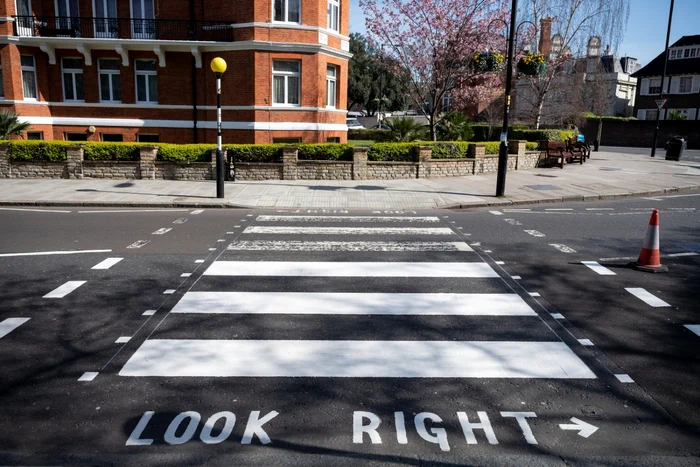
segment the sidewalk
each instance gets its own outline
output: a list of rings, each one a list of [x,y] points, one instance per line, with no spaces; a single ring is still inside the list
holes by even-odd
[[[369,180],[361,181],[287,180],[226,182],[226,199],[216,199],[215,181],[101,180],[3,179],[0,183],[0,205],[64,206],[68,205],[130,207],[202,207],[261,208],[280,207],[382,209],[419,209],[467,207],[603,199],[640,195],[654,195],[683,190],[700,189],[700,151],[688,151],[680,162],[664,161],[664,152],[659,150],[655,159],[650,158],[648,149],[615,148],[607,147],[596,153],[584,165],[570,164],[563,169],[551,168],[508,172],[505,198],[495,198],[496,174],[478,175],[463,177],[401,180]]]

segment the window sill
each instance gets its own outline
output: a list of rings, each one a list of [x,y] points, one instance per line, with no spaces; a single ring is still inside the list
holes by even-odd
[[[276,103],[272,103],[274,104],[270,107],[273,109],[280,108],[278,109],[282,109],[297,108],[302,106],[299,104],[288,104]]]
[[[154,106],[158,105],[158,102],[148,101],[136,101],[136,104],[149,105],[154,105]],[[119,102],[117,103],[121,103],[123,102]]]
[[[301,22],[283,21],[281,21],[273,20],[272,24],[285,25],[301,25]]]

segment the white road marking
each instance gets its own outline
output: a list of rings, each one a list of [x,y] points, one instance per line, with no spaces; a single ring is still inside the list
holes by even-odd
[[[99,372],[86,372],[77,380],[79,381],[88,382],[92,381],[98,376]]]
[[[240,225],[234,225],[234,228],[239,228],[242,226]]]
[[[625,288],[625,290],[649,305],[653,307],[670,307],[671,305],[660,299],[647,291],[643,288]]]
[[[454,233],[450,228],[444,227],[424,228],[376,227],[303,227],[281,226],[270,227],[262,226],[250,226],[245,229],[243,233],[248,234],[288,234],[323,235],[454,235]]]
[[[141,248],[151,242],[149,241],[151,240],[139,240],[126,247],[128,249],[137,249]]]
[[[569,430],[578,431],[578,435],[584,438],[588,438],[598,430],[598,427],[574,417],[570,417],[570,421],[574,423],[568,424],[559,424],[559,428],[563,430]]]
[[[523,231],[535,237],[545,237],[545,234],[542,233],[536,230],[525,230]]]
[[[610,261],[615,261],[630,260],[637,259],[637,257],[616,257],[612,258],[600,258],[599,261],[605,261],[603,262]]]
[[[514,219],[505,219],[503,220],[512,225],[516,225],[517,226],[522,225],[522,223]]]
[[[510,277],[514,280],[520,280],[522,279],[521,276],[517,275],[515,275]]]
[[[584,346],[594,346],[594,345],[591,340],[587,339],[578,339],[579,343],[580,343]]]
[[[660,201],[667,198],[676,198],[689,197],[693,197],[700,196],[700,194],[686,194],[684,195],[678,195],[660,196],[656,198],[643,198],[646,199]]]
[[[440,223],[439,218],[434,216],[424,217],[378,216],[287,216],[259,215],[256,221],[263,222],[346,222],[392,222],[427,223]]]
[[[520,212],[528,212],[532,210],[528,208],[507,208],[502,210],[504,211],[502,212],[511,212],[515,213]]]
[[[700,324],[696,324],[698,325],[687,325],[683,326],[685,327],[697,335],[700,336]]]
[[[573,249],[565,245],[561,244],[551,244],[549,245],[564,253],[576,253],[576,250]]]
[[[499,265],[503,265],[506,263],[503,261],[495,261],[495,264]]]
[[[43,298],[62,298],[75,290],[87,282],[88,281],[69,281],[57,288],[51,292],[43,296]]]
[[[174,294],[176,291],[176,289],[168,289],[164,291],[163,294],[169,294],[167,295]]]
[[[541,295],[537,292],[529,292],[529,295],[533,297],[540,297]]]
[[[484,253],[492,253],[492,250],[484,250]]]
[[[185,278],[192,276],[191,275],[191,273],[183,273],[179,276]]]
[[[586,211],[612,211],[615,209],[613,208],[585,208]]]
[[[85,250],[63,251],[51,251],[37,252],[15,253],[10,253],[0,254],[0,257],[7,257],[30,256],[59,255],[81,254],[100,253],[108,253],[112,251],[111,249],[105,249],[103,250]]]
[[[596,379],[595,375],[564,342],[414,341],[354,341],[266,340],[197,340],[163,339],[145,341],[120,371],[119,376],[206,377],[341,377],[464,378],[517,378]]]
[[[156,231],[152,232],[152,235],[162,235],[172,230],[172,228],[161,228]]]
[[[201,209],[193,211],[189,214],[193,215],[197,215],[200,214],[205,211]]]
[[[545,211],[573,211],[573,208],[545,208]]]
[[[116,264],[123,260],[123,258],[108,258],[103,261],[92,267],[91,269],[98,270],[105,270],[110,268]]]
[[[123,344],[129,342],[131,338],[132,337],[126,336],[121,336],[114,342],[118,344]]]
[[[450,262],[341,262],[306,262],[216,261],[203,274],[209,276],[282,276],[347,277],[446,277],[453,278],[458,277],[481,278],[500,277],[487,263],[475,262],[458,263]]]
[[[499,211],[489,211],[490,213],[494,215],[499,216],[503,215],[503,213]]]
[[[147,310],[141,315],[146,316],[151,316],[155,314],[157,310]]]
[[[188,218],[180,218],[173,221],[173,224],[185,224],[183,223],[187,222]]]
[[[223,239],[218,239],[217,242],[222,243],[220,242],[224,242],[227,240]]]
[[[312,315],[319,314],[342,315],[425,315],[480,316],[537,316],[518,294],[496,294],[418,293],[313,293],[291,292],[187,292],[174,308],[171,313],[220,314],[289,314]]]
[[[228,235],[230,235],[234,233],[233,231],[229,231],[225,233]]]
[[[215,248],[209,248],[208,251],[214,251],[217,249]]]
[[[620,382],[625,383],[634,383],[634,380],[627,374],[615,374],[615,376]]]
[[[0,210],[8,211],[12,211],[35,212],[39,212],[62,213],[70,213],[73,211],[63,210],[50,210],[44,209],[22,208],[18,208],[0,207]]]
[[[8,318],[0,322],[0,338],[2,338],[23,324],[30,320],[30,318]]]
[[[565,318],[562,314],[558,313],[552,313],[551,315],[554,319],[561,320],[565,319]]]
[[[594,261],[581,261],[582,265],[583,264],[595,272],[600,275],[616,275],[616,273]]]
[[[203,259],[199,259],[194,261],[196,262],[194,263],[200,264],[205,262],[205,260]]]
[[[694,252],[681,252],[683,253],[679,253],[669,254],[665,256],[672,257],[681,257],[696,256],[700,253]]]
[[[186,209],[131,209],[127,210],[102,210],[82,211],[78,211],[78,213],[86,214],[91,213],[129,213],[152,212],[176,212],[189,211]]]
[[[376,251],[380,252],[407,251],[474,251],[464,242],[351,242],[323,241],[235,241],[228,246],[227,250],[268,251]]]

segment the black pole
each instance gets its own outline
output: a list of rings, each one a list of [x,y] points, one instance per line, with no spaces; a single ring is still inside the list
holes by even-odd
[[[217,142],[216,163],[217,185],[217,198],[224,198],[224,164],[222,148],[221,119],[221,73],[216,73],[217,87]]]
[[[666,41],[664,52],[664,66],[663,75],[661,79],[661,90],[659,95],[659,99],[663,99],[664,93],[664,82],[666,77],[668,58],[668,51],[671,29],[674,4],[674,0],[671,0]],[[652,146],[651,157],[655,157],[655,155],[658,137],[661,108],[658,108]]]
[[[497,177],[497,181],[496,196],[504,196],[505,191],[506,175],[508,160],[507,136],[509,123],[509,118],[510,96],[512,84],[513,67],[514,39],[516,27],[517,11],[517,0],[512,0],[512,6],[510,27],[510,31],[508,41],[508,51],[504,113],[503,126],[501,136]]]

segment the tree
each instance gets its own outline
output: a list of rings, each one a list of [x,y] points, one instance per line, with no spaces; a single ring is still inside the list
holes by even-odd
[[[504,0],[386,0],[380,3],[373,0],[359,0],[366,18],[366,25],[371,44],[384,44],[386,53],[404,70],[410,73],[393,73],[400,77],[404,92],[428,119],[431,140],[436,140],[436,127],[442,117],[441,106],[443,97],[450,96],[456,108],[463,108],[489,95],[498,84],[497,73],[486,71],[476,71],[471,65],[472,56],[482,51],[491,50],[506,51],[504,38],[489,33],[488,27],[493,19],[506,19],[508,11]]]
[[[0,140],[8,140],[13,135],[22,136],[24,131],[31,125],[26,122],[21,122],[18,114],[11,110],[4,110],[0,112]]]
[[[455,112],[450,112],[443,117],[437,126],[437,134],[440,140],[447,141],[470,141],[474,136],[474,131],[471,126],[471,122],[461,113]]]
[[[421,124],[411,117],[396,117],[386,121],[386,124],[390,129],[395,140],[399,142],[410,142],[423,139],[425,134],[425,129]]]
[[[529,0],[527,14],[538,26],[543,19],[552,21],[552,30],[557,40],[552,45],[546,71],[540,75],[523,78],[530,92],[520,91],[518,99],[530,105],[534,128],[539,128],[545,106],[553,94],[562,94],[562,88],[571,83],[562,76],[572,71],[571,59],[588,55],[587,48],[590,38],[597,38],[598,53],[602,44],[612,47],[612,51],[616,50],[624,36],[629,16],[630,0]],[[543,43],[541,35],[544,31],[540,30],[540,45]],[[544,34],[549,33],[545,28]],[[550,106],[553,110],[556,106]]]
[[[379,108],[379,100],[382,99],[381,110],[400,110],[404,109],[406,102],[396,74],[397,68],[401,73],[400,66],[381,54],[381,48],[377,49],[370,44],[365,37],[358,33],[350,33],[350,51],[353,55],[350,61],[348,83],[348,109],[359,107],[366,109],[371,117]]]

